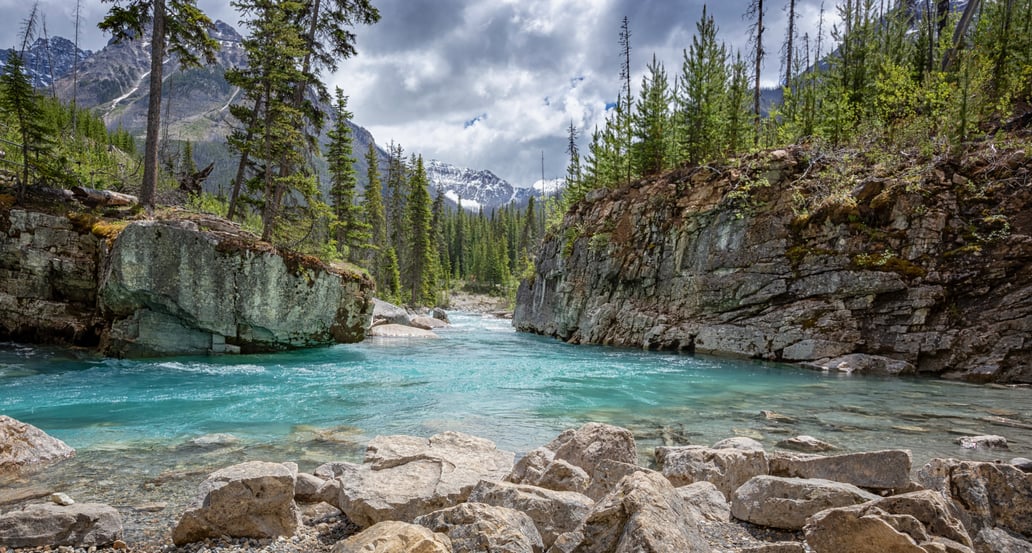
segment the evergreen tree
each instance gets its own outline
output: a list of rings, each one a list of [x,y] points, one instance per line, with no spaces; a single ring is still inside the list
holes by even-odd
[[[763,45],[763,39],[765,10],[763,0],[750,0],[747,17],[754,19],[751,29],[752,33],[751,38],[754,48],[753,52],[754,80],[753,112],[755,132],[754,143],[758,144],[760,133],[760,93],[761,87],[760,78],[765,52]]]
[[[619,39],[622,61],[620,77],[624,88],[617,101],[614,135],[615,147],[618,154],[618,161],[620,165],[617,180],[624,179],[624,182],[630,182],[632,178],[632,160],[631,149],[633,138],[632,133],[634,100],[631,92],[630,45],[629,19],[625,15],[622,21]]]
[[[365,156],[367,164],[367,184],[363,193],[362,210],[364,221],[369,228],[370,234],[369,242],[363,253],[362,264],[369,269],[377,284],[379,289],[386,289],[387,264],[386,251],[388,245],[387,241],[386,224],[383,201],[383,192],[379,169],[379,160],[375,144],[371,143]]]
[[[183,145],[180,164],[180,173],[185,176],[190,176],[198,172],[194,156],[192,142],[188,139]]]
[[[28,76],[25,72],[21,54],[11,51],[4,72],[0,77],[0,92],[4,93],[0,99],[0,108],[12,115],[20,142],[21,162],[21,172],[18,191],[19,201],[23,198],[31,176],[31,169],[41,170],[40,153],[48,150],[52,142],[52,131],[46,127],[42,115],[39,98],[33,88]]]
[[[632,136],[634,140],[632,152],[635,172],[640,175],[651,175],[659,173],[667,167],[666,155],[670,138],[670,127],[669,108],[671,97],[667,75],[662,65],[653,54],[653,61],[647,68],[648,74],[643,78],[641,92],[633,119],[634,124]]]
[[[405,251],[407,239],[404,221],[405,217],[406,189],[408,177],[408,172],[403,158],[404,152],[401,145],[391,142],[388,148],[388,162],[386,182],[386,209],[387,227],[389,242],[396,251]]]
[[[199,66],[201,57],[211,64],[219,44],[206,33],[213,23],[204,12],[197,7],[195,0],[103,0],[114,4],[99,26],[102,30],[112,33],[116,41],[129,40],[144,35],[144,25],[150,23],[150,41],[151,45],[146,137],[144,153],[144,170],[139,202],[150,211],[154,207],[158,178],[158,158],[163,71],[166,52],[173,54],[178,58],[182,67]]]
[[[406,256],[402,273],[402,281],[410,302],[417,305],[434,305],[436,293],[435,279],[436,255],[431,226],[431,202],[427,185],[427,179],[422,158],[418,156],[408,182],[408,194],[405,211],[405,221],[408,230]]]
[[[336,220],[333,226],[338,252],[351,261],[358,262],[360,249],[368,243],[371,237],[370,226],[365,220],[362,207],[355,204],[357,181],[354,164],[351,130],[348,122],[353,116],[347,109],[347,98],[337,86],[334,105],[334,123],[328,134],[329,140],[327,158],[331,188],[330,193],[334,215]]]
[[[728,91],[727,56],[725,45],[717,43],[717,28],[712,17],[704,7],[689,50],[683,53],[682,71],[676,96],[678,131],[681,155],[679,159],[694,164],[712,159],[724,150],[724,143],[730,142],[725,136],[726,114],[725,101]]]

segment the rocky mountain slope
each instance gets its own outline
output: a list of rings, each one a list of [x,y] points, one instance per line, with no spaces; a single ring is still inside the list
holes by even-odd
[[[48,39],[38,38],[26,49],[24,57],[25,69],[34,87],[41,90],[49,89],[55,81],[71,75],[77,56],[81,64],[93,54],[90,50],[77,49],[73,42],[61,37],[53,37]],[[0,70],[5,66],[10,55],[15,52],[14,48],[0,51]]]
[[[545,193],[554,194],[558,186],[553,182],[546,186],[516,187],[488,170],[479,170],[459,167],[436,160],[431,160],[426,166],[427,177],[432,190],[441,192],[451,204],[458,205],[460,200],[462,207],[470,211],[477,211],[483,208],[487,213],[492,209],[512,204],[524,208],[531,197],[541,200],[545,197]]]
[[[579,343],[596,343],[800,362],[821,362],[855,352],[911,362],[920,372],[973,381],[1032,382],[1032,147],[1027,136],[1007,139],[951,155],[890,154],[878,151],[825,152],[803,148],[762,153],[727,166],[684,169],[616,190],[595,192],[566,215],[562,230],[545,239],[533,277],[520,285],[515,314],[516,328]]]

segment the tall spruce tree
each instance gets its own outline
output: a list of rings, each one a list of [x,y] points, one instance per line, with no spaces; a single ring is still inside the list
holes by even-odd
[[[678,132],[681,156],[680,160],[695,164],[713,159],[724,150],[727,120],[726,99],[728,88],[727,57],[726,46],[717,42],[717,28],[713,18],[704,7],[689,49],[683,52],[682,72],[679,78],[676,97]]]
[[[359,262],[361,248],[370,242],[371,236],[371,227],[364,219],[362,206],[355,204],[355,197],[358,184],[354,164],[352,136],[349,120],[354,116],[347,109],[347,99],[341,88],[337,87],[335,93],[333,126],[328,133],[329,142],[326,156],[330,180],[330,196],[335,219],[333,229],[338,251],[350,261]]]
[[[765,9],[763,0],[750,0],[746,16],[754,21],[751,25],[751,40],[753,48],[752,59],[754,69],[753,92],[753,112],[755,132],[754,137],[754,143],[758,145],[761,123],[760,110],[761,72],[765,55],[763,41]]]
[[[633,145],[632,149],[634,168],[637,174],[645,176],[659,173],[667,167],[666,155],[670,138],[670,128],[669,105],[671,101],[671,95],[668,78],[663,66],[654,56],[647,68],[647,74],[643,77],[641,91],[633,118]]]
[[[377,283],[379,289],[384,290],[387,285],[387,263],[386,252],[388,246],[383,198],[383,186],[380,178],[378,153],[374,143],[370,143],[365,157],[367,164],[367,183],[363,192],[362,209],[362,214],[370,232],[370,239],[363,251],[362,263],[370,272]]]
[[[410,303],[417,305],[433,305],[436,298],[436,256],[431,226],[432,214],[427,179],[422,156],[418,156],[412,170],[408,183],[408,194],[405,209],[405,220],[407,231],[406,255],[403,261],[402,281]]]
[[[213,23],[196,4],[196,0],[102,0],[113,4],[106,17],[97,25],[103,30],[111,33],[116,41],[129,40],[144,36],[144,25],[150,24],[151,45],[146,135],[144,153],[144,169],[139,202],[150,211],[154,208],[159,172],[158,162],[159,136],[161,128],[161,103],[163,83],[163,70],[166,52],[176,55],[182,67],[199,66],[202,57],[209,63],[214,63],[214,55],[219,46],[218,42],[210,37],[207,32]]]

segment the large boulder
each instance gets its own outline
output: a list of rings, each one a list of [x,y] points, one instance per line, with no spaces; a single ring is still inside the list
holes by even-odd
[[[330,553],[453,553],[450,540],[446,535],[434,532],[422,526],[398,521],[383,521],[334,545]]]
[[[427,316],[413,316],[409,324],[413,327],[431,331],[440,328],[445,328],[451,325],[439,319]]]
[[[75,456],[75,450],[60,440],[52,437],[33,425],[22,422],[5,415],[0,415],[0,474],[11,471],[26,468],[36,469],[55,462]]]
[[[393,324],[405,326],[410,326],[411,321],[411,317],[407,311],[403,308],[377,298],[373,298],[372,320],[374,325],[385,324]]]
[[[983,528],[974,539],[975,551],[978,553],[1032,553],[1032,542],[1021,539],[999,528]]]
[[[937,491],[951,500],[970,519],[969,530],[972,534],[978,534],[984,528],[1000,527],[1032,540],[1032,474],[1028,474],[1009,464],[963,461],[952,459],[934,459],[918,471],[917,480],[926,488]]]
[[[227,467],[212,473],[200,486],[200,493],[196,505],[185,512],[173,531],[172,539],[177,546],[219,536],[258,538],[274,538],[280,536],[292,536],[301,522],[300,512],[294,500],[296,476],[296,468],[276,463],[253,461]]]
[[[679,447],[658,447],[655,452],[658,468],[676,487],[702,481],[712,482],[729,500],[734,490],[755,476],[768,474],[767,456],[763,450],[729,448],[715,449],[702,446],[681,446]]]
[[[409,326],[393,324],[383,324],[371,327],[368,332],[368,336],[372,337],[393,338],[424,338],[435,339],[440,337],[430,330]]]
[[[866,489],[877,490],[889,490],[905,488],[910,484],[911,454],[906,450],[884,450],[880,451],[827,456],[799,454],[772,454],[769,458],[769,475],[776,476],[802,478],[815,478],[847,483]]]
[[[515,454],[497,449],[494,443],[488,440],[456,432],[444,432],[428,439],[410,436],[383,436],[375,438],[369,443],[364,464],[337,463],[333,473],[340,486],[340,492],[334,504],[359,526],[366,527],[386,520],[413,521],[416,517],[453,506],[466,500],[473,488],[482,480],[502,480],[512,468]],[[316,471],[317,475],[327,473],[325,469]]]
[[[418,517],[414,522],[435,532],[446,534],[450,538],[453,553],[541,553],[544,549],[541,537],[534,523],[527,514],[513,509],[473,502],[469,502]]]
[[[99,284],[99,306],[111,323],[101,347],[106,354],[132,357],[208,353],[274,351],[362,340],[371,321],[373,282],[368,276],[326,265],[313,258],[281,250],[243,235],[199,230],[205,222],[156,220],[131,223],[116,237]]]
[[[573,530],[585,520],[594,505],[594,501],[586,496],[576,492],[550,490],[533,486],[513,484],[506,482],[481,481],[473,490],[469,497],[469,501],[509,508],[526,513],[533,521],[539,532],[545,548],[550,547],[559,535]]]
[[[761,475],[752,478],[732,493],[731,512],[735,518],[762,526],[792,530],[802,529],[808,517],[826,509],[854,505],[877,499],[875,495],[849,484],[818,479],[787,478]]]
[[[588,517],[575,531],[561,536],[552,549],[565,552],[588,553],[673,552],[684,553],[708,553],[711,549],[707,541],[701,537],[698,527],[699,521],[695,520],[679,494],[666,478],[656,473],[638,472],[625,477],[617,488],[595,505]]]
[[[512,482],[562,490],[587,492],[591,482],[602,475],[604,462],[613,461],[633,465],[637,460],[637,452],[633,434],[627,429],[601,423],[587,423],[579,428],[566,430],[542,448],[527,455],[517,463],[508,479]],[[591,497],[597,500],[610,491],[596,486]]]
[[[75,547],[108,547],[121,538],[123,530],[121,517],[117,510],[107,505],[92,503],[76,503],[69,506],[49,504],[32,504],[16,510],[9,510],[0,516],[0,544],[13,548],[70,546]]]
[[[729,522],[731,514],[730,506],[726,498],[713,483],[702,481],[676,488],[691,513],[694,520],[704,520],[712,522]]]

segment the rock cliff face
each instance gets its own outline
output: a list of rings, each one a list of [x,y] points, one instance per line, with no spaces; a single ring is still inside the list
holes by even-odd
[[[545,239],[533,277],[520,285],[514,323],[519,330],[554,336],[575,343],[595,343],[800,362],[824,360],[853,352],[884,356],[911,362],[921,371],[965,380],[1032,383],[1032,197],[1029,156],[1022,147],[986,148],[953,158],[896,158],[875,152],[819,153],[803,149],[773,151],[746,159],[731,167],[685,169],[610,192],[595,192],[567,213],[562,231]]]
[[[273,351],[362,340],[371,320],[373,283],[367,276],[325,266],[314,259],[278,250],[248,238],[220,220],[166,220],[133,222],[121,230],[85,217],[41,213],[14,208],[0,210],[0,338],[98,347],[107,355],[133,357],[207,353]]]

